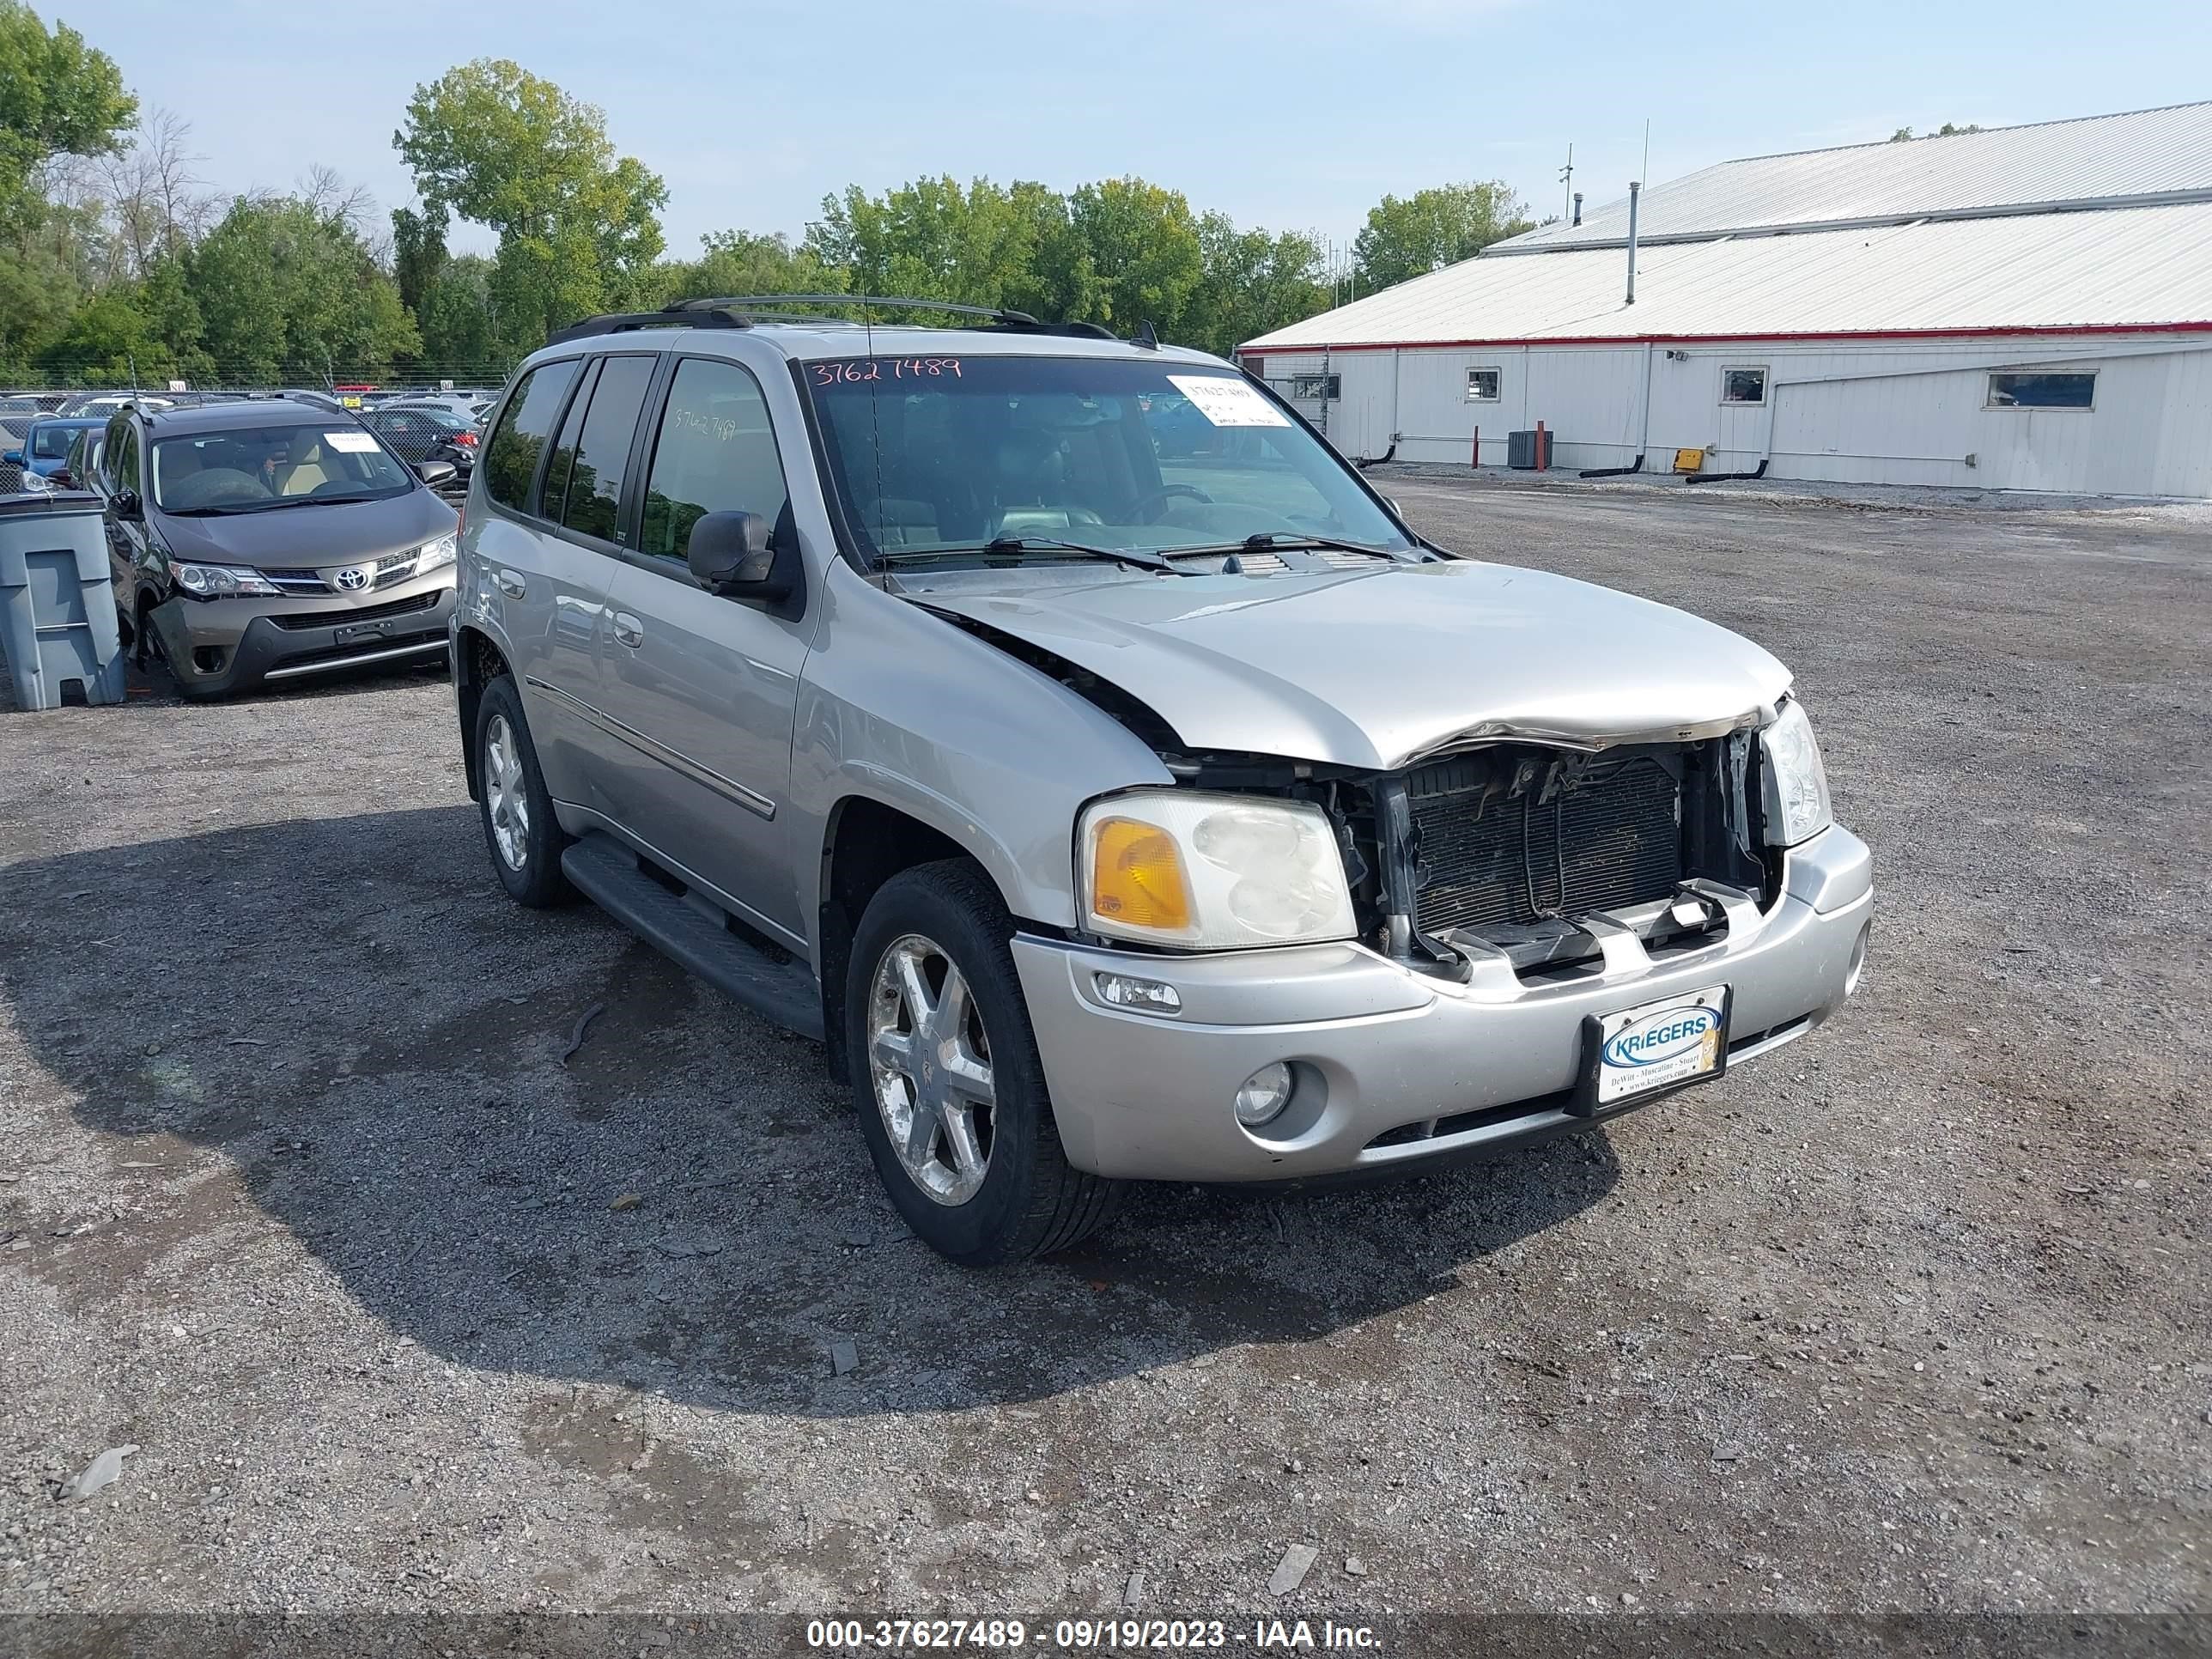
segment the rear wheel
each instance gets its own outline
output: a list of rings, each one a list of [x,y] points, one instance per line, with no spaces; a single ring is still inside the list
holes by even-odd
[[[574,901],[575,895],[560,866],[560,855],[568,839],[559,829],[523,716],[519,694],[512,678],[502,674],[486,685],[478,705],[475,738],[480,781],[480,814],[494,869],[509,896],[528,908],[550,908]]]
[[[990,1266],[1068,1248],[1110,1218],[1121,1185],[1071,1168],[1060,1147],[1034,1040],[1008,946],[1012,924],[993,885],[970,864],[949,861],[915,867],[891,878],[872,899],[855,939],[847,991],[847,1036],[863,1135],[890,1197],[913,1231],[942,1255],[965,1265]]]

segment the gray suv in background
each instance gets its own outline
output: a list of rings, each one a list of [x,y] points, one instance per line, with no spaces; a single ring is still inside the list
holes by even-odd
[[[1068,1245],[1099,1224],[1131,1179],[1300,1183],[1412,1170],[1599,1124],[1801,1037],[1839,1007],[1861,974],[1873,901],[1869,849],[1832,818],[1820,753],[1787,671],[1756,645],[1683,612],[1559,577],[1458,557],[1431,545],[1271,392],[1215,357],[1008,313],[976,313],[958,328],[874,324],[918,303],[870,301],[859,322],[790,314],[793,295],[590,319],[523,364],[497,413],[466,515],[453,634],[461,730],[494,871],[514,898],[544,907],[581,893],[745,1006],[823,1042],[890,1197],[915,1232],[956,1261],[993,1263]]]
[[[282,398],[158,409],[129,405],[114,413],[82,483],[102,497],[117,601],[141,666],[160,656],[186,699],[208,699],[252,687],[444,656],[453,592],[456,514],[425,484],[452,477],[450,466],[425,464],[419,475],[349,415]]]

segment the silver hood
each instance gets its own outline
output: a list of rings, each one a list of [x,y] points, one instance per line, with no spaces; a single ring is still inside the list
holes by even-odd
[[[1388,770],[1462,744],[1508,736],[1583,747],[1712,736],[1767,718],[1791,681],[1770,653],[1725,629],[1673,608],[1558,575],[1485,562],[1455,561],[1321,575],[1106,578],[1073,584],[940,573],[902,588],[915,602],[1012,635],[1091,672],[1156,710],[1193,750],[1260,753]]]

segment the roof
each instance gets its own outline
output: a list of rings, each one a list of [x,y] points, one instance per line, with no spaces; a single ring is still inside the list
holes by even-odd
[[[868,356],[1099,357],[1213,364],[1221,361],[1208,354],[1164,343],[1153,349],[1127,341],[1012,330],[876,325],[871,329],[842,319],[826,318],[793,322],[762,320],[741,328],[653,327],[557,340],[532,356],[531,363],[591,351],[684,350],[711,355],[735,355],[726,349],[742,340],[762,341],[788,359],[801,361]]]
[[[147,412],[155,435],[172,435],[182,433],[337,423],[355,424],[351,412],[330,410],[281,397],[185,405]]]
[[[1639,249],[1636,304],[1625,304],[1626,254],[1613,247],[1565,249],[1539,258],[1475,258],[1260,337],[1243,350],[1376,344],[1508,343],[1524,341],[1907,334],[2212,327],[2212,202],[1953,221],[1745,239],[1722,238]]]
[[[1639,241],[1925,217],[2039,211],[2058,204],[2113,204],[2212,197],[2212,101],[1893,143],[1881,143],[1729,161],[1643,191],[1638,214]],[[1626,241],[1628,204],[1625,198],[1586,214],[1581,225],[1549,224],[1493,246],[1490,256]]]

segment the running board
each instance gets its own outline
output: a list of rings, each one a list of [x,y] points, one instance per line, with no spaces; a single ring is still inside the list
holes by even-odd
[[[624,927],[687,970],[762,1017],[818,1042],[825,1036],[821,1000],[814,975],[794,957],[779,963],[728,926],[727,913],[702,894],[678,895],[645,871],[637,854],[605,833],[591,831],[562,853],[562,869],[572,884]]]

